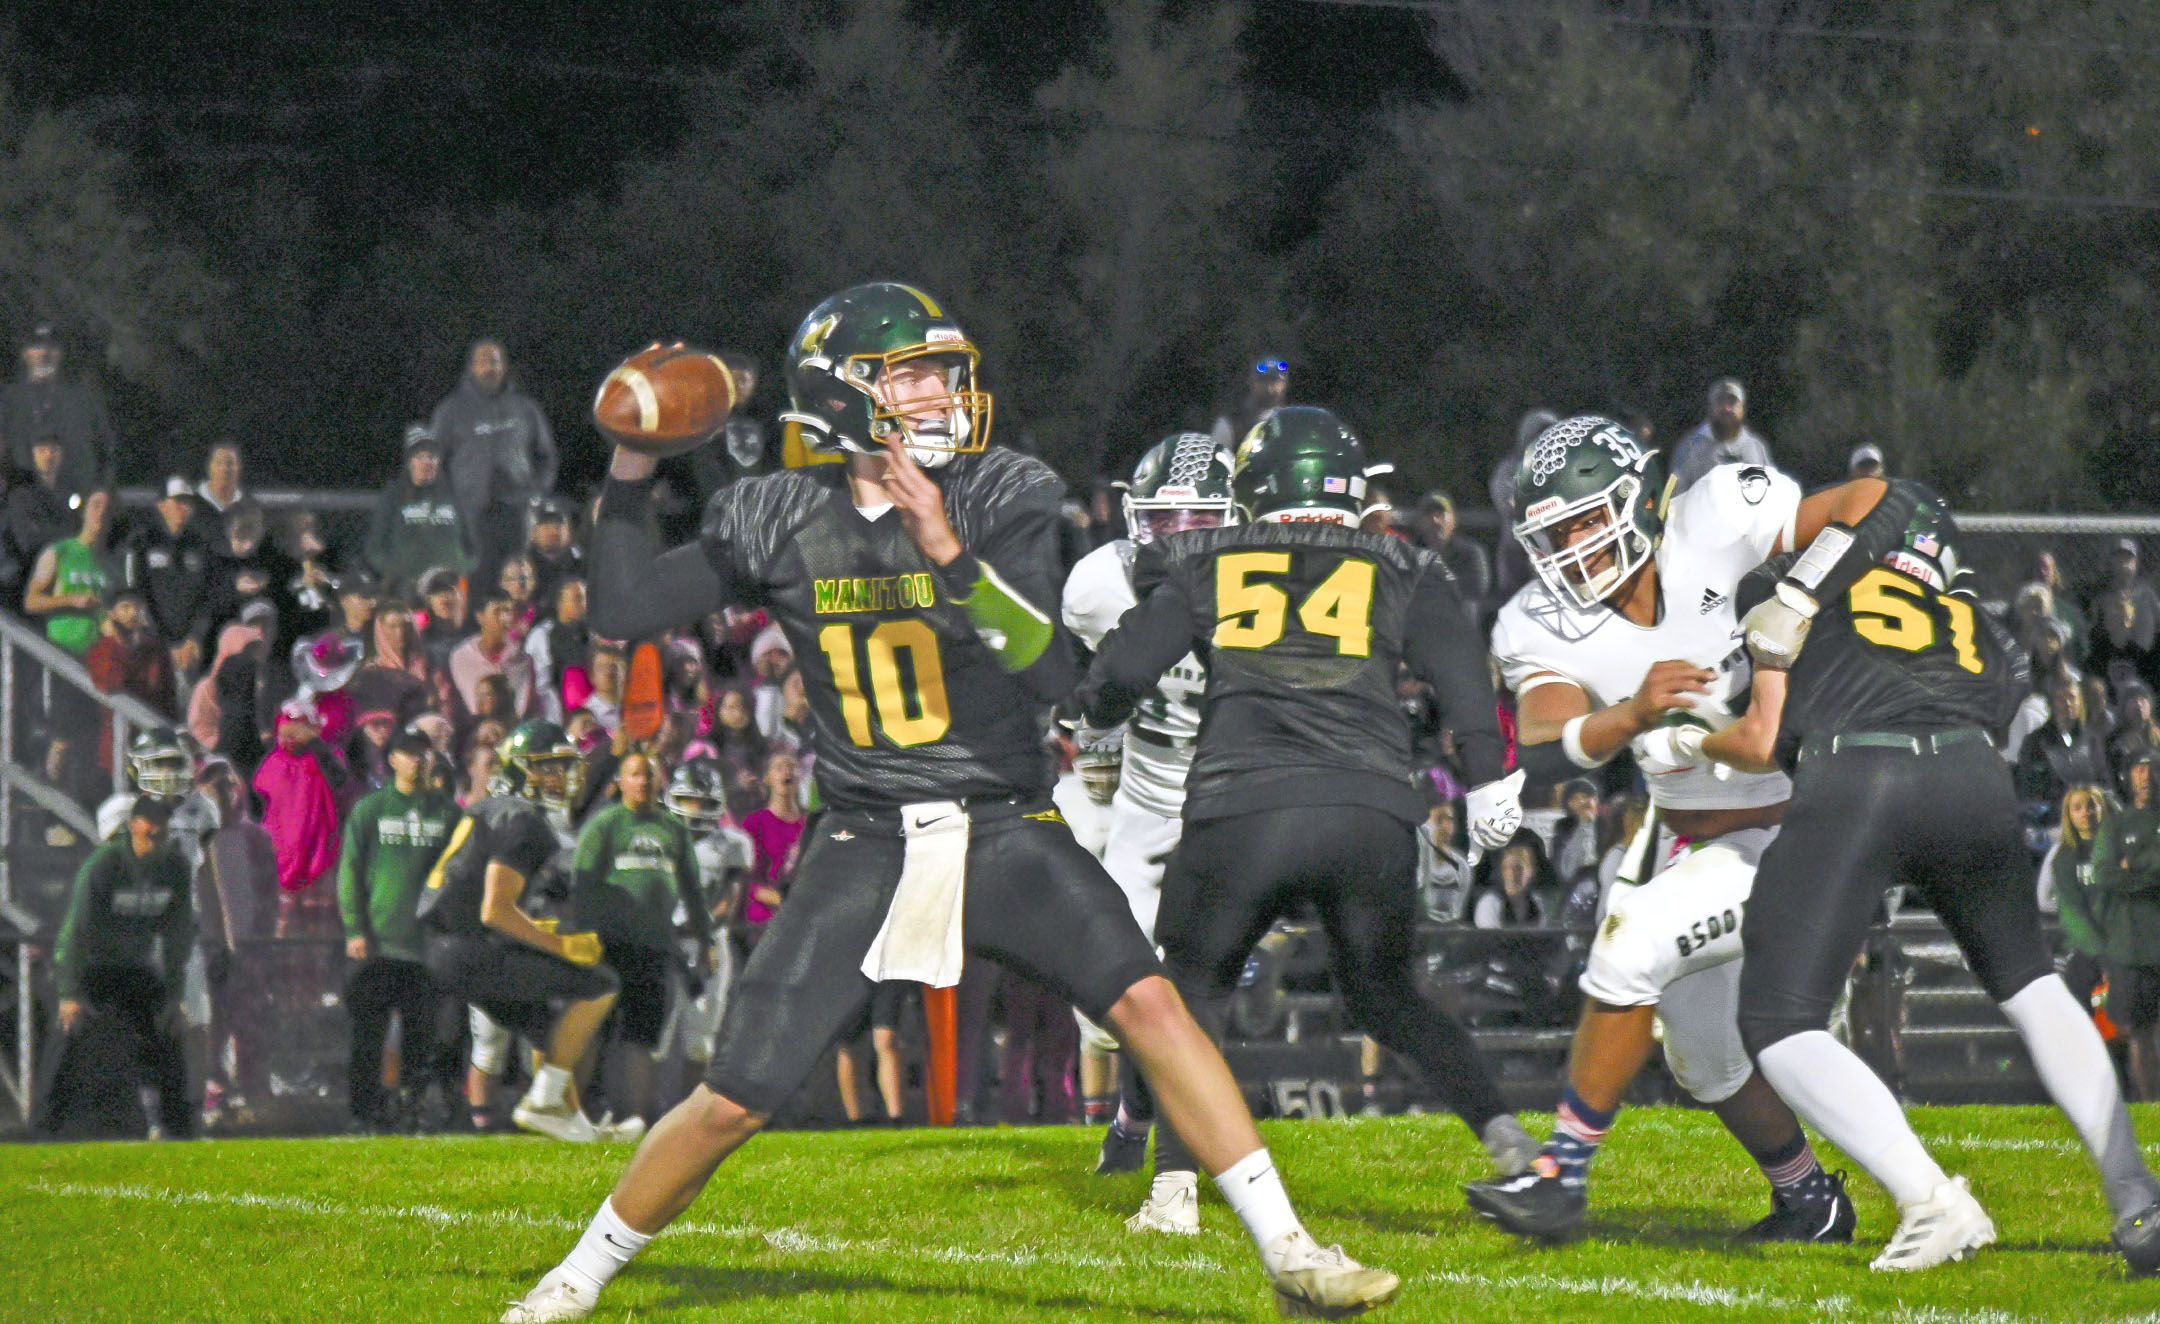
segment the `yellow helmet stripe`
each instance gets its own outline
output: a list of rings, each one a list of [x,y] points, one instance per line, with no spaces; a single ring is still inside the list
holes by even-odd
[[[901,284],[900,288],[906,290],[920,301],[927,313],[932,316],[941,318],[946,316],[936,301],[930,295],[915,287]]]

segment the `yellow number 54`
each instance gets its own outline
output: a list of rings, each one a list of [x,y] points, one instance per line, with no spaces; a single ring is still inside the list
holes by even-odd
[[[1224,555],[1217,562],[1217,592],[1218,624],[1212,640],[1217,647],[1259,649],[1274,644],[1284,637],[1290,600],[1284,588],[1253,577],[1288,574],[1293,560],[1289,552],[1247,552]],[[1335,638],[1339,655],[1361,657],[1370,656],[1371,612],[1377,567],[1370,561],[1347,557],[1298,607],[1299,622],[1307,633]]]

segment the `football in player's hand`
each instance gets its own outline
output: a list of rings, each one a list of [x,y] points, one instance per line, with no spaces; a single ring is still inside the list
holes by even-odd
[[[594,400],[593,415],[597,428],[613,443],[660,458],[687,452],[706,442],[721,429],[737,402],[735,377],[717,355],[679,342],[655,342],[618,365],[602,382]]]

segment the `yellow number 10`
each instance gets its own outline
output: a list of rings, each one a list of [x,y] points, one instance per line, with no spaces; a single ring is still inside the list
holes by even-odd
[[[1289,552],[1249,552],[1224,555],[1217,562],[1218,625],[1212,639],[1218,647],[1260,649],[1275,643],[1285,635],[1289,594],[1275,584],[1251,581],[1251,576],[1288,574],[1292,558]],[[1298,606],[1299,622],[1308,633],[1335,638],[1339,655],[1362,657],[1370,656],[1371,611],[1376,575],[1374,563],[1349,557]]]
[[[872,746],[871,710],[874,697],[878,725],[893,744],[907,748],[940,740],[950,728],[950,711],[935,632],[921,619],[886,620],[870,632],[865,642],[870,691],[867,697],[862,686],[852,626],[843,622],[828,625],[819,632],[818,643],[830,666],[849,737],[856,746]],[[907,653],[914,691],[910,694],[898,660],[901,652]]]

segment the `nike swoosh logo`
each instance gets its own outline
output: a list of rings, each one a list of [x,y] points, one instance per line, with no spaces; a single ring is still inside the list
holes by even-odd
[[[636,1248],[625,1244],[614,1238],[609,1233],[603,1232],[603,1238],[608,1244],[626,1252],[635,1253]]]
[[[952,815],[938,815],[929,817],[919,818],[914,821],[913,828],[918,831],[947,820]]]
[[[1250,1185],[1273,1174],[1274,1170],[1271,1165],[1270,1168],[1248,1176],[1246,1184]]]

